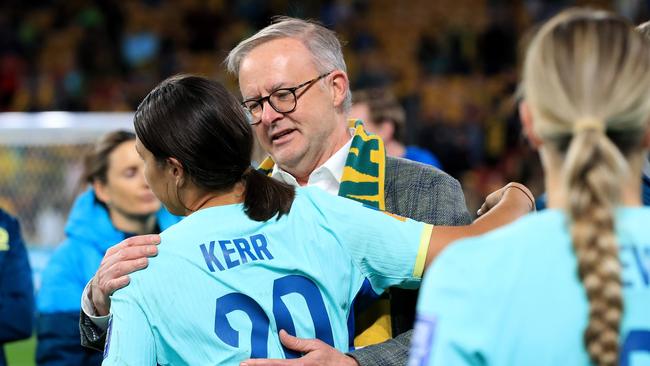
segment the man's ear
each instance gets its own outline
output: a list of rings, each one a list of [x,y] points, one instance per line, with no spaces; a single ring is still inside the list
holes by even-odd
[[[340,70],[336,70],[331,73],[333,92],[333,102],[335,107],[337,108],[341,107],[346,97],[349,92],[349,81],[346,73]]]
[[[170,157],[166,159],[167,165],[165,171],[171,176],[178,187],[182,186],[185,180],[185,174],[184,169],[181,163],[175,158]]]
[[[524,133],[531,145],[534,149],[538,149],[542,145],[542,141],[536,133],[535,133],[533,125],[534,121],[529,107],[526,101],[524,100],[519,103],[519,116],[522,124],[522,128]]]
[[[106,185],[98,180],[94,180],[92,184],[97,199],[107,205],[109,204],[110,200],[110,194],[108,193],[108,189]]]

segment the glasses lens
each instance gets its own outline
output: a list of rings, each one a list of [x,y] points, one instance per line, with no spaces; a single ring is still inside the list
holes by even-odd
[[[248,101],[243,103],[242,104],[245,110],[250,116],[254,118],[258,118],[261,114],[262,109],[261,104],[255,101]]]
[[[293,111],[296,105],[296,99],[295,95],[291,90],[285,89],[278,89],[269,96],[269,100],[273,107],[280,113],[284,113]]]

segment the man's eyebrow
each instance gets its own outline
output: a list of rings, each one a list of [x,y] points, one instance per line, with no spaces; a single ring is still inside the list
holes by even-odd
[[[273,84],[269,90],[272,92],[276,91],[278,89],[285,87],[285,83],[283,82],[279,82],[274,84]]]
[[[271,90],[265,95],[267,95],[279,89],[286,88],[285,84],[287,84],[284,82],[278,82],[274,84],[269,88],[265,90]],[[246,101],[249,100],[253,100],[258,99],[262,97],[262,95],[258,93],[253,94],[255,95],[247,96],[242,96],[242,100]]]

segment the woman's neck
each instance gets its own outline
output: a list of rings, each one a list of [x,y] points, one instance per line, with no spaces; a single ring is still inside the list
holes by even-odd
[[[212,191],[196,190],[188,194],[189,197],[186,198],[186,202],[191,202],[191,204],[186,207],[186,214],[188,215],[199,210],[211,207],[221,206],[235,204],[244,202],[245,192],[244,183],[240,182],[234,185],[231,189],[224,191]]]
[[[128,233],[132,233],[138,235],[153,233],[156,226],[156,217],[155,213],[147,215],[134,215],[111,208],[109,214],[114,227],[120,231]]]

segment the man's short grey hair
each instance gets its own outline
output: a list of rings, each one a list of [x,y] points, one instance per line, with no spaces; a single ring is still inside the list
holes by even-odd
[[[301,41],[312,55],[312,60],[320,75],[337,69],[347,73],[347,69],[342,53],[341,44],[334,31],[328,29],[317,22],[288,17],[275,17],[273,23],[259,31],[252,36],[240,42],[228,55],[225,60],[228,71],[238,77],[241,62],[253,49],[260,45],[273,40],[283,38],[293,38]],[[347,93],[342,108],[346,114],[351,108],[351,92],[348,85]]]

